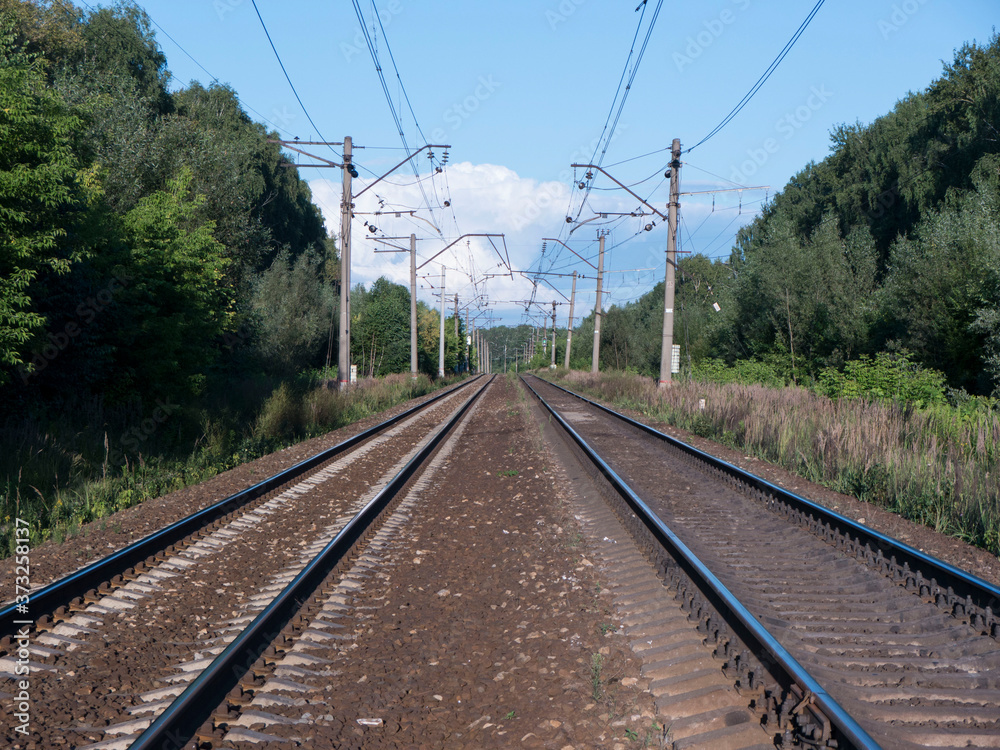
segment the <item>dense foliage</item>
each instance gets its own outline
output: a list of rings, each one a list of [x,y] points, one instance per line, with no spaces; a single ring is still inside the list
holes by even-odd
[[[806,165],[740,234],[726,262],[693,255],[679,261],[673,334],[686,370],[718,381],[722,368],[735,367],[726,377],[742,380],[755,371],[759,382],[808,384],[834,394],[833,384],[853,382],[851,373],[866,369],[862,358],[872,358],[884,368],[899,362],[915,383],[921,380],[920,372],[942,372],[944,380],[932,390],[990,395],[1000,386],[1000,69],[1000,37],[994,36],[986,46],[966,45],[926,91],[908,94],[890,113],[869,124],[842,125],[833,132],[831,154],[821,162]],[[659,372],[663,284],[633,303],[613,306],[603,314],[600,367],[654,375]],[[593,328],[592,313],[573,333],[572,367],[590,368]],[[869,390],[848,387],[847,395]]]
[[[0,0],[0,224],[5,252],[0,261],[0,379],[6,403],[32,407],[73,397],[99,396],[117,401],[198,395],[214,375],[225,334],[262,329],[268,311],[249,303],[262,275],[282,251],[290,257],[330,252],[321,218],[296,170],[280,168],[281,152],[264,127],[249,120],[233,91],[217,84],[168,91],[170,76],[146,15],[128,3],[86,12],[63,0],[31,2]],[[254,335],[237,339],[260,370],[273,364],[267,338]],[[321,352],[313,352],[306,364],[321,362]]]
[[[1000,139],[1000,37],[994,36],[987,46],[963,46],[942,76],[922,92],[908,94],[891,113],[871,123],[838,127],[832,135],[832,153],[820,163],[807,165],[740,235],[729,262],[733,275],[720,289],[722,314],[710,334],[716,353],[729,360],[795,352],[795,363],[811,376],[868,353],[909,351],[918,364],[943,372],[952,386],[989,394],[1000,384],[1000,322],[997,312],[1000,301]]]

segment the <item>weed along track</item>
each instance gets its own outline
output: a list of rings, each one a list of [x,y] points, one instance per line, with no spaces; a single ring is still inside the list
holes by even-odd
[[[621,599],[623,618],[637,634],[632,643],[641,653],[661,715],[677,717],[681,726],[699,722],[698,713],[727,712],[733,725],[746,722],[765,728],[768,743],[810,747],[1000,747],[1000,621],[996,617],[1000,596],[998,588],[595,404],[531,376],[525,380],[547,404],[621,520],[659,572],[664,584],[643,582]],[[713,679],[724,673],[742,697],[742,705],[726,707],[720,698],[703,699],[717,689]],[[687,614],[678,619],[666,604],[648,603],[667,589]],[[687,674],[676,666],[690,659]]]

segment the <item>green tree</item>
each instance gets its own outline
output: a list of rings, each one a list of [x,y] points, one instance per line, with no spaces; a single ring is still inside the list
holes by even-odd
[[[391,283],[383,276],[372,283],[371,290],[354,296],[352,305],[353,309],[352,350],[353,360],[359,364],[359,376],[380,377],[387,374],[408,371],[410,355],[410,291],[401,285]]]
[[[119,1],[111,8],[99,8],[90,12],[81,30],[83,46],[82,55],[100,70],[125,73],[135,81],[140,96],[155,102],[161,111],[167,111],[171,106],[171,100],[167,91],[169,76],[166,66],[166,59],[156,40],[151,21],[145,11],[133,3]]]
[[[682,364],[695,363],[712,356],[717,356],[716,340],[724,329],[721,303],[723,299],[723,291],[732,277],[732,271],[727,264],[718,259],[713,261],[699,252],[679,261],[676,277],[674,343],[681,345]],[[662,299],[662,285],[657,285],[651,293]],[[715,310],[715,305],[720,305],[719,310]],[[658,309],[662,315],[662,305]]]
[[[77,176],[80,164],[72,148],[72,134],[80,125],[79,118],[56,93],[46,88],[41,59],[27,55],[15,48],[11,23],[0,15],[0,245],[4,249],[0,253],[0,365],[8,367],[23,365],[32,337],[45,325],[45,318],[35,310],[29,287],[42,272],[65,273],[84,250],[75,246],[68,230],[85,207],[85,196]],[[0,383],[9,379],[9,373],[0,369]]]
[[[920,364],[944,372],[953,384],[987,392],[996,386],[1000,373],[995,364],[1000,338],[996,315],[1000,298],[1000,195],[997,191],[999,157],[989,155],[976,170],[976,189],[966,192],[954,192],[944,206],[927,214],[910,237],[900,238],[893,247],[890,274],[881,293],[882,315],[880,333],[887,347],[902,347],[919,353]]]
[[[285,375],[293,374],[324,360],[329,331],[338,302],[330,286],[323,281],[321,271],[322,259],[312,251],[305,252],[292,262],[289,250],[283,249],[269,267],[254,280],[251,305],[257,321],[258,349],[262,361],[270,372]]]
[[[200,392],[213,357],[213,342],[233,325],[232,298],[224,282],[227,263],[221,244],[214,239],[212,223],[198,220],[197,213],[204,199],[191,191],[192,176],[184,170],[179,177],[168,184],[168,189],[144,198],[123,218],[123,234],[131,250],[120,298],[132,317],[132,324],[119,332],[118,348],[122,367],[122,384],[145,392],[183,395]]]

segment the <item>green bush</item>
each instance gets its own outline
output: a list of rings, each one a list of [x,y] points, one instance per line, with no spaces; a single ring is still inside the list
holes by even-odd
[[[772,387],[781,387],[787,384],[786,377],[774,364],[753,359],[745,360],[737,360],[731,365],[727,365],[723,360],[715,358],[707,358],[695,364],[692,370],[692,379],[696,381],[712,383],[723,385],[728,384],[737,384],[744,385],[759,384]]]
[[[265,402],[258,417],[255,431],[256,435],[263,438],[280,439],[292,436],[303,431],[305,422],[301,399],[294,393],[287,383],[282,383]]]
[[[910,402],[919,407],[946,402],[946,387],[944,374],[935,370],[927,369],[912,361],[907,352],[895,353],[881,352],[873,360],[866,355],[845,364],[843,371],[828,367],[819,373],[815,391],[832,399],[845,398],[863,398],[871,400],[890,400]]]

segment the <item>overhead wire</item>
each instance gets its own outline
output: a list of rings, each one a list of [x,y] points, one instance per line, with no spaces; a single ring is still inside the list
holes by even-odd
[[[608,168],[610,168],[634,161],[645,158],[652,155],[666,151],[670,151],[672,147],[668,146],[637,156],[632,157],[607,165]]]
[[[823,5],[825,0],[818,1],[790,39],[753,86],[734,108],[725,116],[721,122],[699,141],[684,152],[688,153],[712,138],[737,116],[767,81],[787,55]]]
[[[357,0],[351,0],[363,34],[392,117],[405,152],[410,155],[412,151],[407,140],[402,122],[389,90],[387,81],[379,59],[377,48],[364,20],[364,14]],[[377,8],[373,2],[372,11],[374,16],[383,35],[383,42],[389,55],[400,88],[403,93],[412,116],[418,133],[423,137],[423,132],[417,121],[397,67]],[[433,223],[437,227],[437,221],[432,207],[424,189],[421,184],[420,189]],[[415,176],[419,178],[419,170],[416,164],[411,160],[409,164]]]
[[[642,11],[623,72],[603,130],[598,143],[591,158],[591,162],[601,167],[615,132],[633,83],[637,74],[664,1],[658,0],[641,46],[619,103],[618,96],[621,91],[621,84],[627,71],[643,21],[647,5],[647,0],[643,0],[641,7]],[[581,200],[581,205],[577,212],[577,219],[587,201],[595,176],[586,181],[587,187]],[[595,162],[598,149],[601,149],[600,158]],[[615,118],[608,129],[608,124],[611,120],[612,113]],[[619,104],[615,113],[615,103]]]
[[[590,162],[593,163],[600,149],[600,159],[597,164],[602,165],[609,146],[614,136],[623,109],[660,11],[663,0],[659,0],[631,73],[629,75],[629,67],[635,54],[636,43],[641,32],[648,4],[647,0],[643,0],[635,11],[641,11],[626,60],[606,120],[594,149]],[[577,220],[586,204],[594,179],[589,179],[586,184],[586,191],[581,199],[580,206],[576,213]],[[575,191],[571,191],[566,214],[568,218],[574,213],[573,208]],[[537,259],[538,272],[542,271],[543,257]],[[623,96],[619,99],[626,76],[628,80]],[[553,251],[556,258],[561,254],[561,245]],[[557,236],[562,238],[567,230],[564,225]],[[578,184],[574,175],[574,185]],[[616,114],[616,103],[618,107]]]
[[[316,131],[321,141],[327,141],[311,117],[296,89],[284,64],[258,8],[255,0],[251,0],[252,4],[273,52],[290,87],[308,121]]]
[[[717,174],[693,164],[686,159],[683,166],[692,168],[716,178],[724,182],[735,186],[739,188],[748,188],[748,186],[735,182]]]

